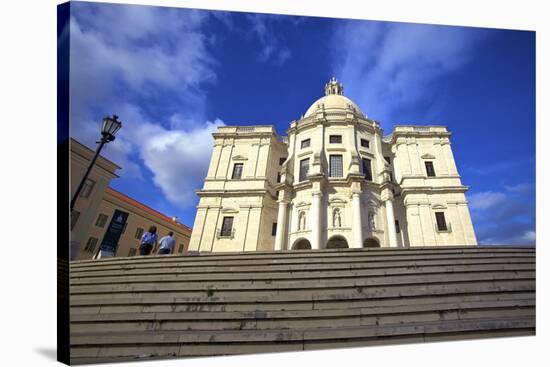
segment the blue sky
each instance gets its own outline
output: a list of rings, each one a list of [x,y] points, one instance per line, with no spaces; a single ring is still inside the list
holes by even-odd
[[[445,124],[452,133],[452,148],[463,183],[471,187],[467,195],[478,240],[484,244],[507,243],[535,244],[535,32],[367,21],[208,11],[143,6],[72,2],[71,19],[71,135],[90,146],[94,146],[102,116],[117,113],[124,125],[116,141],[108,145],[104,154],[122,167],[119,178],[112,181],[113,187],[146,204],[192,227],[197,199],[194,190],[200,188],[209,163],[212,146],[211,133],[220,125],[273,124],[282,135],[291,121],[299,118],[316,99],[322,96],[324,83],[334,74],[344,85],[345,94],[357,103],[365,114],[380,122],[387,135],[395,124]]]

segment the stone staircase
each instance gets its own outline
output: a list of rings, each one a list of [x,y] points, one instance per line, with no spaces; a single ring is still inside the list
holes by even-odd
[[[432,248],[335,250],[199,254],[182,256],[117,258],[71,262],[71,363],[92,363],[129,360],[305,350],[329,348],[525,335],[535,335],[535,249],[514,247],[430,247]]]

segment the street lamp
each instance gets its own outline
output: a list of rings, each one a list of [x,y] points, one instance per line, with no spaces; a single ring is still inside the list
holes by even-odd
[[[99,144],[91,161],[74,194],[71,200],[70,207],[71,214],[74,209],[75,204],[78,197],[83,188],[86,181],[92,169],[94,164],[102,149],[105,144],[115,140],[115,135],[122,126],[122,123],[118,119],[118,115],[111,115],[113,116],[108,116],[103,119],[102,127],[101,132],[102,137],[97,143]]]

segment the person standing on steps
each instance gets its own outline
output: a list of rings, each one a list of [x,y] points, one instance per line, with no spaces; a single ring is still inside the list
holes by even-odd
[[[156,226],[151,226],[148,231],[144,233],[141,239],[141,243],[139,248],[140,254],[141,255],[150,255],[152,250],[156,244],[157,242],[157,236],[156,232],[157,230]]]
[[[171,230],[166,237],[165,235],[164,237],[160,239],[159,244],[158,254],[161,255],[173,254],[173,253],[175,246],[175,241],[173,237],[173,233]]]

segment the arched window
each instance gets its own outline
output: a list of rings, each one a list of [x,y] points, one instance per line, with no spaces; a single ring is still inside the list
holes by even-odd
[[[380,247],[380,244],[376,238],[372,237],[365,239],[363,246],[363,247],[368,248],[373,248]]]

